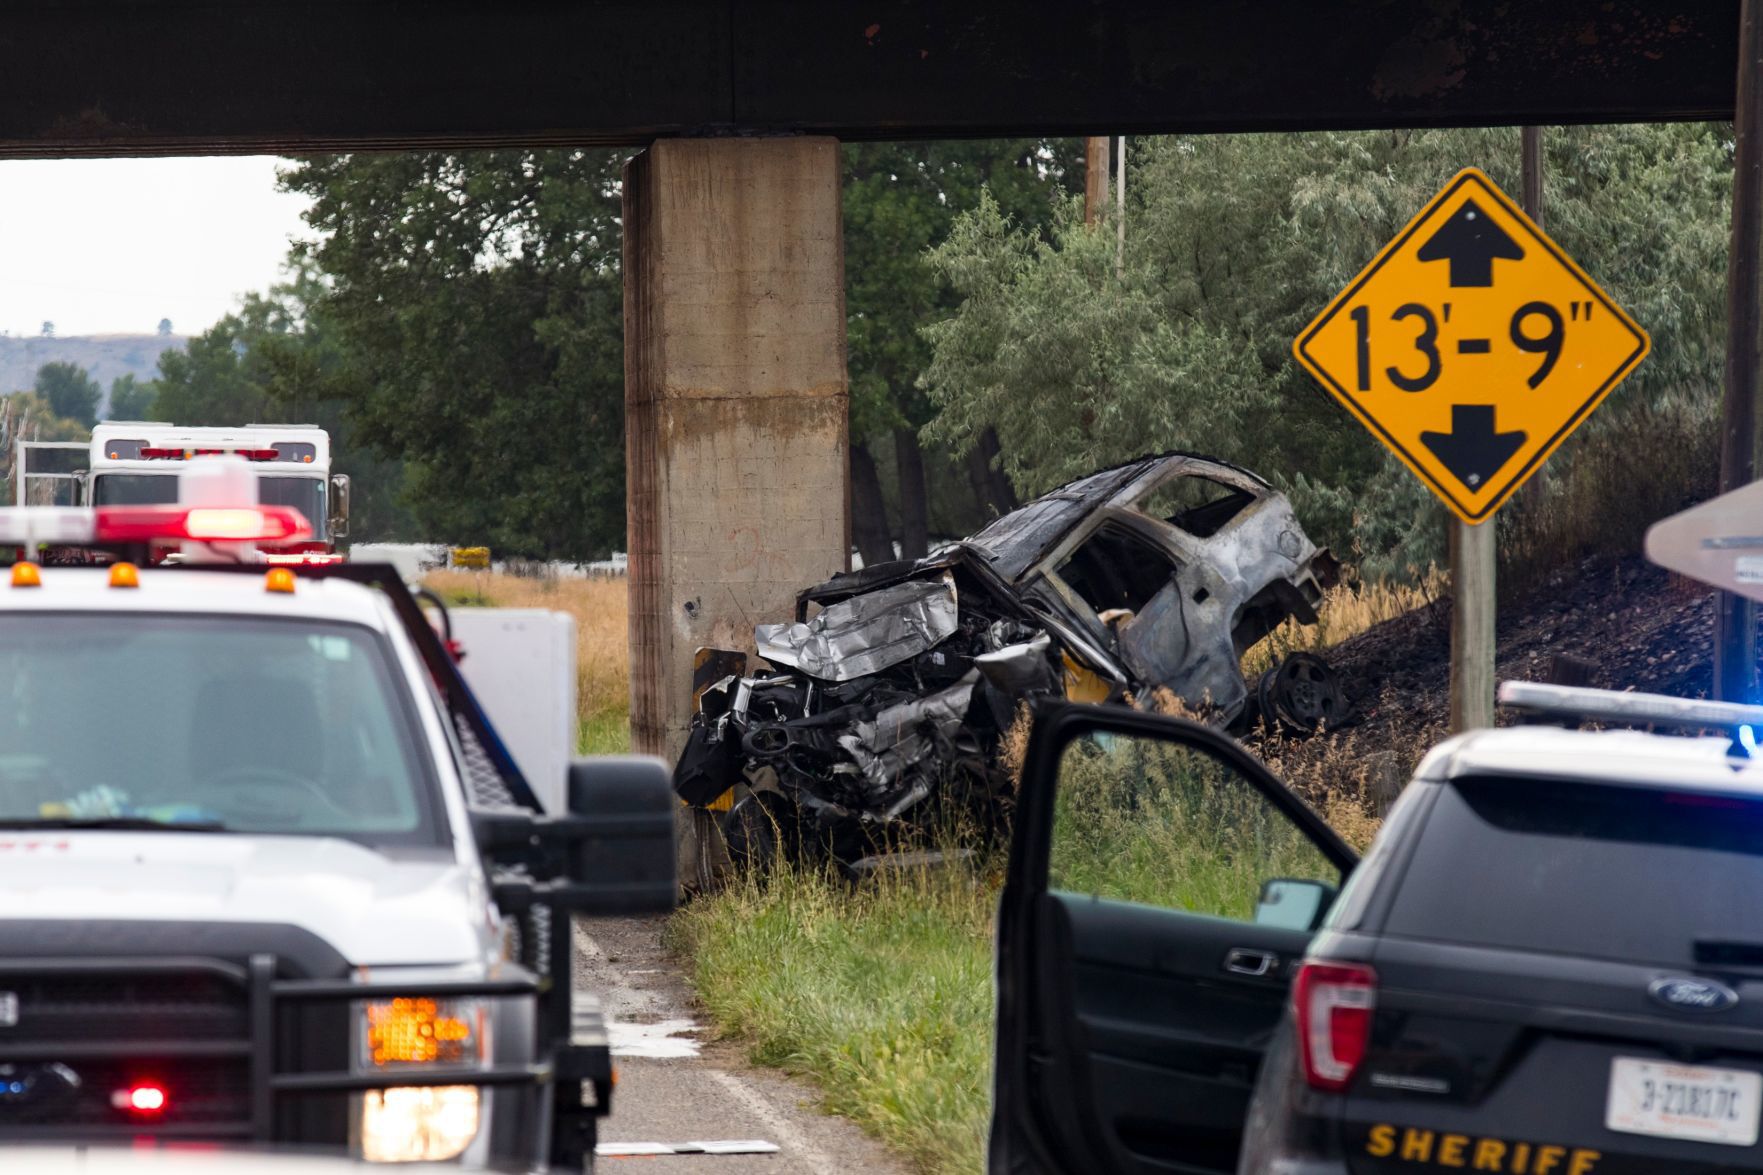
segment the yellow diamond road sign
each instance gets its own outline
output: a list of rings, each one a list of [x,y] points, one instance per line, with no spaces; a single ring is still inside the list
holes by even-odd
[[[1293,345],[1297,359],[1466,522],[1486,520],[1649,351],[1649,337],[1479,169],[1460,171],[1305,330]]]

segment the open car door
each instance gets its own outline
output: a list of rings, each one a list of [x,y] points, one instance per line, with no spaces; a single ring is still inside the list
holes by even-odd
[[[1267,769],[1229,738],[1196,723],[1114,707],[1055,704],[1038,711],[1026,761],[997,938],[998,1009],[994,1106],[989,1161],[991,1175],[1234,1172],[1258,1065],[1286,1005],[1290,975],[1357,858],[1351,849]]]

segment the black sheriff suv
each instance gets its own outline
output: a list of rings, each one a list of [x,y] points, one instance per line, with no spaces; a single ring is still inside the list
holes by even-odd
[[[1509,682],[1501,701],[1530,712],[1529,724],[1454,737],[1426,756],[1362,861],[1291,791],[1231,739],[1186,721],[1112,708],[1057,705],[1041,714],[1029,753],[998,933],[998,1041],[989,1168],[995,1175],[1050,1172],[1371,1175],[1465,1171],[1528,1175],[1686,1175],[1763,1169],[1763,766],[1751,757],[1763,708]],[[1652,731],[1571,729],[1584,722],[1651,726]]]

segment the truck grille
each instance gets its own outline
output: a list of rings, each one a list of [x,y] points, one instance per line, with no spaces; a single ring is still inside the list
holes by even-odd
[[[222,962],[141,961],[64,967],[51,960],[14,959],[0,962],[0,1136],[75,1133],[84,1136],[143,1133],[222,1137],[249,1132],[252,1120],[252,1025],[245,969]],[[114,1103],[117,1096],[142,1083],[163,1088],[167,1101],[161,1112],[140,1115]]]
[[[36,1063],[0,1064],[0,1132],[13,1128],[127,1129],[140,1132],[236,1125],[249,1120],[250,1063],[245,1058],[178,1058],[174,1060],[136,1059],[75,1060],[69,1063]],[[166,1090],[166,1108],[149,1119],[134,1120],[112,1103],[113,1095],[149,1081]]]
[[[195,972],[118,976],[62,975],[0,976],[0,991],[12,991],[17,997],[17,1024],[0,1028],[0,1048],[9,1043],[61,1041],[194,1041],[242,1040],[248,1037],[247,997],[243,986],[215,974]]]

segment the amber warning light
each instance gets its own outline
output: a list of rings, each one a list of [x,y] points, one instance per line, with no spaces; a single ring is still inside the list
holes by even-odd
[[[452,1014],[448,1004],[431,999],[399,998],[367,1005],[367,1049],[373,1064],[458,1064],[467,1060],[467,1048],[473,1037],[473,1028],[467,1018]]]

